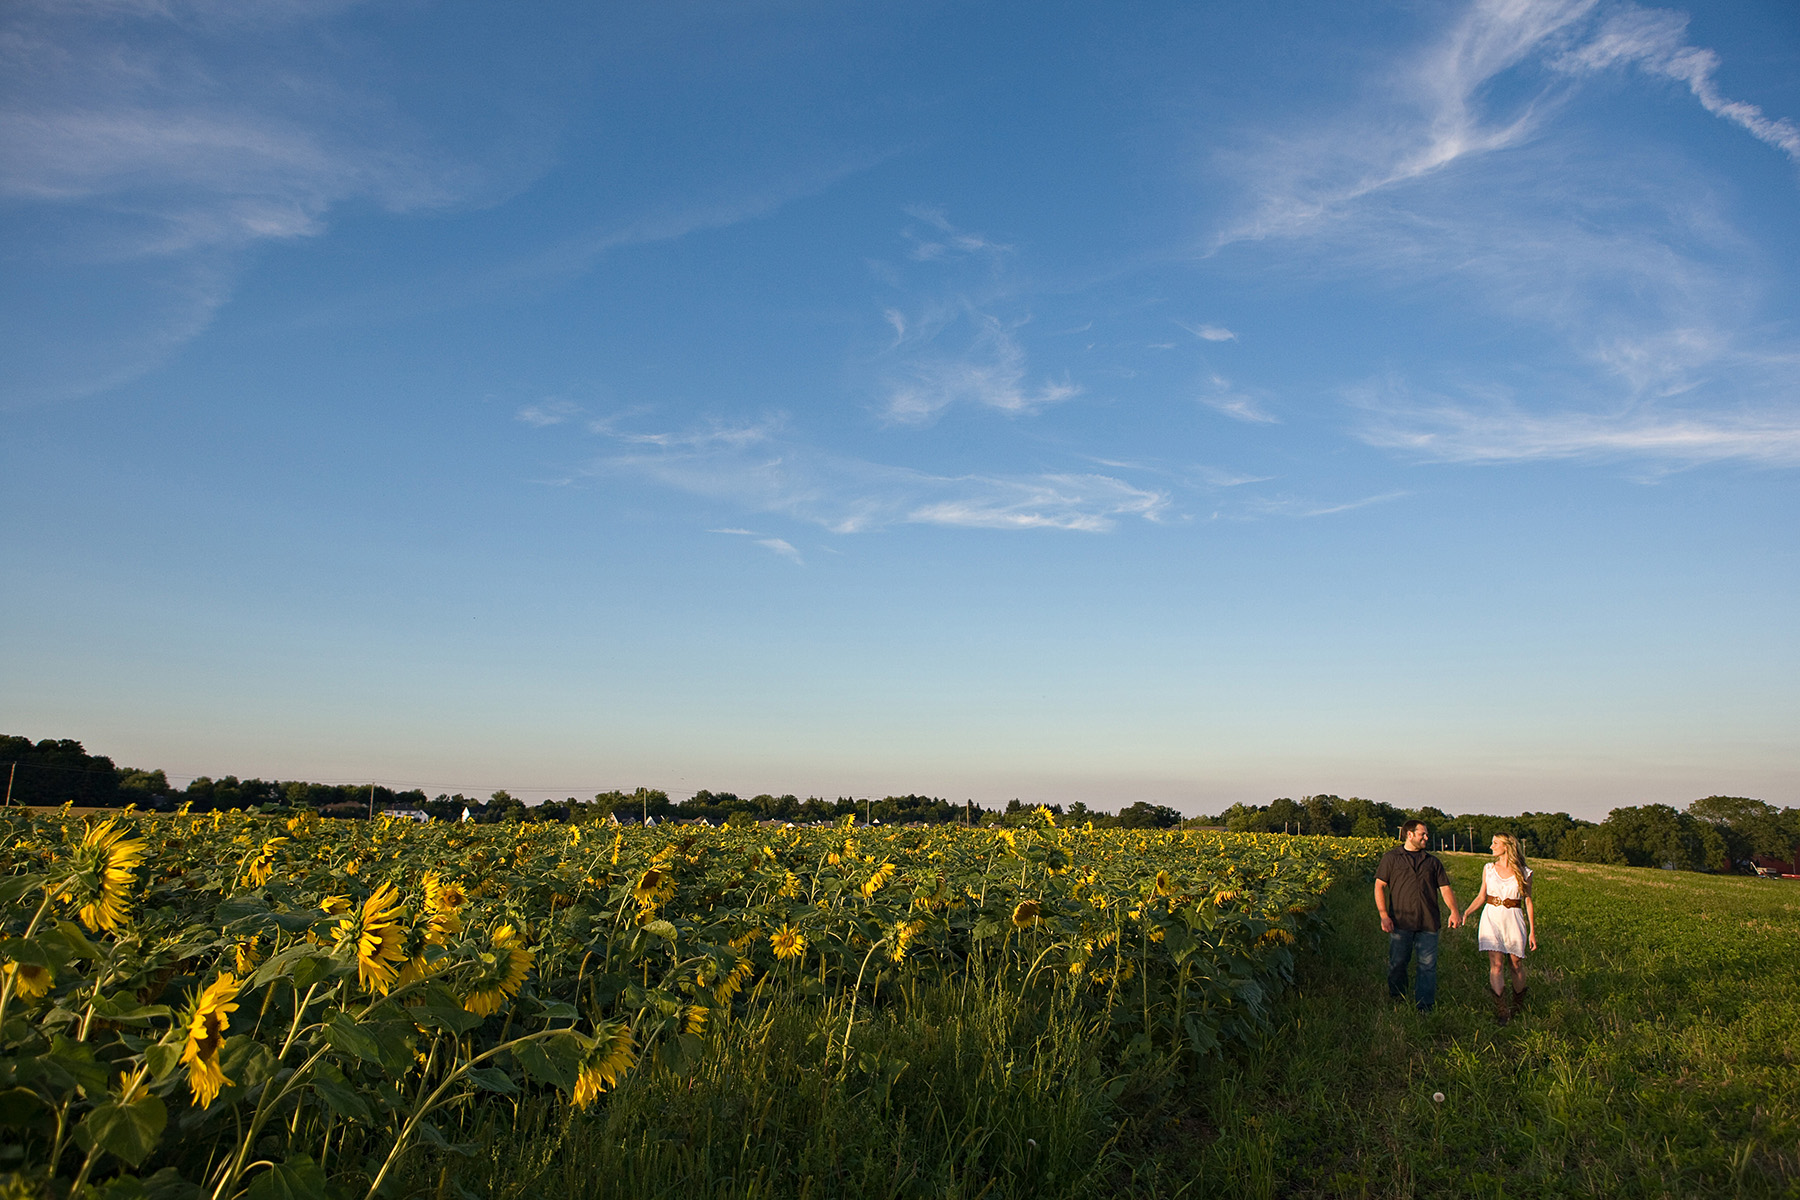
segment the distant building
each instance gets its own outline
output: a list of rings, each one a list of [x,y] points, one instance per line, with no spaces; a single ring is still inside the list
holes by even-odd
[[[383,809],[381,815],[394,818],[411,820],[421,822],[429,822],[431,818],[428,813],[418,809],[406,808],[402,809]]]

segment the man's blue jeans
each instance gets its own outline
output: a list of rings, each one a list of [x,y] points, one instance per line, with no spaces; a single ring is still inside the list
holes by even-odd
[[[1435,1002],[1437,954],[1439,936],[1438,932],[1395,929],[1389,934],[1388,987],[1390,998],[1401,998],[1406,994],[1408,964],[1416,948],[1418,959],[1414,992],[1416,1005],[1420,1011],[1430,1011]]]

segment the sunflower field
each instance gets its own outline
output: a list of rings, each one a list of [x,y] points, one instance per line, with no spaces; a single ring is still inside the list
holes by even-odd
[[[1319,935],[1321,897],[1345,873],[1365,874],[1386,843],[1343,839],[1060,828],[1045,811],[1027,828],[743,828],[371,823],[243,813],[86,815],[0,812],[0,1197],[89,1195],[164,1200],[401,1195],[417,1190],[417,1162],[452,1153],[480,1113],[600,1110],[636,1077],[679,1078],[703,1065],[722,1031],[774,1005],[805,1006],[816,1024],[816,1073],[840,1079],[884,1071],[863,1048],[869,1021],[946,985],[1057,1005],[1114,1058],[1208,1056],[1259,1028],[1299,949]]]

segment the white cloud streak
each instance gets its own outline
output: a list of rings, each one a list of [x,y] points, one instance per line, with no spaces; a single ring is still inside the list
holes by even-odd
[[[1684,13],[1625,4],[1609,15],[1591,41],[1557,58],[1553,65],[1570,73],[1599,71],[1622,65],[1636,65],[1648,74],[1682,82],[1709,113],[1735,123],[1755,137],[1785,153],[1800,164],[1800,127],[1787,118],[1769,119],[1757,105],[1725,99],[1713,79],[1721,61],[1715,51],[1686,44],[1688,16]]]
[[[1234,388],[1230,380],[1214,374],[1210,376],[1198,398],[1201,403],[1235,420],[1253,424],[1275,424],[1280,419],[1268,411],[1260,399],[1241,389]]]
[[[1012,329],[988,314],[968,311],[966,315],[973,332],[962,352],[948,355],[921,348],[907,355],[909,360],[895,372],[905,377],[891,384],[883,409],[885,418],[895,424],[917,426],[931,423],[952,405],[965,404],[1015,415],[1029,415],[1082,394],[1080,387],[1068,381],[1042,381],[1033,386],[1028,380],[1027,358]],[[898,330],[904,330],[907,323],[889,318]],[[906,347],[910,339],[902,332],[899,345]]]
[[[1793,430],[1800,425],[1800,358],[1783,321],[1757,313],[1767,265],[1726,222],[1705,175],[1664,141],[1647,150],[1587,141],[1553,122],[1588,76],[1625,67],[1685,85],[1704,108],[1800,162],[1800,128],[1719,92],[1717,54],[1687,43],[1685,14],[1588,0],[1477,0],[1427,49],[1392,69],[1386,90],[1237,164],[1252,199],[1250,216],[1221,231],[1213,248],[1303,243],[1306,274],[1334,271],[1500,318],[1477,336],[1516,348],[1501,366],[1485,368],[1453,354],[1412,373],[1440,376],[1437,396],[1417,400],[1403,387],[1349,388],[1363,441],[1433,460],[1463,462],[1641,458],[1674,465],[1726,461],[1794,466]],[[1202,401],[1231,414],[1230,391],[1216,385]],[[1505,373],[1505,387],[1480,377]]]
[[[594,475],[637,475],[689,493],[721,500],[751,511],[777,513],[840,533],[867,532],[906,523],[999,530],[1055,530],[1100,533],[1114,529],[1122,517],[1163,520],[1171,504],[1168,494],[1103,474],[1063,473],[1005,476],[976,474],[944,476],[828,453],[784,437],[776,423],[711,426],[686,432],[607,433],[629,449],[591,464]]]
[[[348,84],[332,51],[319,52],[312,27],[339,5],[171,3],[64,5],[22,2],[0,11],[0,202],[6,209],[5,253],[41,277],[83,275],[112,298],[104,327],[95,313],[61,326],[56,339],[0,370],[0,400],[14,404],[86,394],[137,374],[204,329],[230,294],[245,251],[264,243],[316,236],[334,205],[358,198],[398,214],[462,203],[491,186],[481,172],[431,148],[428,138],[386,98]],[[29,336],[32,314],[8,310],[0,336]]]
[[[1440,396],[1420,396],[1392,381],[1355,391],[1350,398],[1370,416],[1360,435],[1369,444],[1399,450],[1429,461],[1460,463],[1498,463],[1549,460],[1651,459],[1679,466],[1737,460],[1770,467],[1800,467],[1800,412],[1749,414],[1670,413],[1644,407],[1619,413],[1581,412],[1532,413],[1503,398],[1477,403]]]

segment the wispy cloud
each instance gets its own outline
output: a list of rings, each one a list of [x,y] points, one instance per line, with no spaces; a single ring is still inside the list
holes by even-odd
[[[1237,340],[1238,335],[1230,329],[1214,325],[1206,324],[1194,325],[1183,322],[1177,321],[1177,325],[1196,337],[1209,342],[1224,342]]]
[[[888,318],[901,333],[896,347],[905,349],[904,361],[893,369],[898,378],[889,387],[882,414],[897,425],[925,425],[952,405],[966,404],[1018,415],[1031,414],[1081,394],[1082,389],[1068,380],[1029,382],[1026,354],[1016,337],[1016,330],[993,316],[970,309],[951,327],[965,332],[959,347],[948,353],[942,344],[953,340],[954,333],[940,325],[927,335],[908,336],[904,319]]]
[[[1204,384],[1198,398],[1202,404],[1236,420],[1256,424],[1278,424],[1279,418],[1269,412],[1258,397],[1233,386],[1230,380],[1213,373]]]
[[[1498,463],[1538,460],[1649,459],[1680,466],[1734,460],[1779,467],[1800,466],[1800,406],[1760,413],[1671,412],[1647,404],[1615,412],[1584,411],[1534,412],[1522,409],[1507,396],[1490,396],[1478,400],[1419,394],[1392,380],[1353,391],[1351,399],[1368,417],[1359,434],[1369,444],[1401,450],[1433,462]]]
[[[1800,356],[1786,320],[1757,309],[1773,282],[1766,257],[1730,226],[1707,175],[1672,142],[1602,143],[1558,119],[1596,72],[1629,68],[1684,84],[1702,106],[1792,157],[1800,146],[1800,128],[1719,92],[1717,54],[1688,44],[1684,14],[1588,0],[1477,0],[1424,48],[1401,59],[1362,103],[1234,163],[1248,189],[1250,214],[1221,230],[1216,242],[1314,279],[1327,272],[1369,282],[1429,304],[1489,315],[1474,336],[1512,351],[1487,360],[1448,349],[1407,372],[1440,394],[1351,386],[1358,436],[1371,443],[1445,461],[1636,458],[1675,463],[1733,460],[1791,464],[1791,429],[1800,423]]]
[[[1687,14],[1626,4],[1602,8],[1596,0],[1476,0],[1440,39],[1392,74],[1386,88],[1361,109],[1307,131],[1278,138],[1235,167],[1249,173],[1255,193],[1251,214],[1219,232],[1212,250],[1240,241],[1299,235],[1341,217],[1348,206],[1436,173],[1455,163],[1518,147],[1540,133],[1567,98],[1571,82],[1582,75],[1627,65],[1685,84],[1702,106],[1800,162],[1800,127],[1788,118],[1770,118],[1756,105],[1723,97],[1716,84],[1717,53],[1686,43]],[[1510,87],[1495,86],[1504,75]]]
[[[918,427],[929,425],[954,405],[981,408],[1017,416],[1029,415],[1082,394],[1082,388],[1068,377],[1034,376],[1020,335],[1031,323],[1029,314],[998,315],[1018,307],[999,267],[1013,247],[953,225],[938,208],[912,207],[906,213],[927,228],[905,227],[901,236],[913,245],[909,258],[923,267],[879,272],[888,283],[907,293],[906,301],[885,307],[881,314],[892,335],[872,363],[879,375],[879,413],[890,424]]]
[[[708,531],[714,533],[750,538],[757,545],[798,565],[804,565],[804,560],[799,550],[786,540],[778,537],[766,537],[753,530],[738,528],[716,528]]]
[[[1610,13],[1591,40],[1553,60],[1553,67],[1570,72],[1589,72],[1634,64],[1647,73],[1682,82],[1708,112],[1737,124],[1758,139],[1778,148],[1800,164],[1800,127],[1788,118],[1770,119],[1754,104],[1728,99],[1721,94],[1713,78],[1721,62],[1715,52],[1686,43],[1688,14],[1668,10],[1643,8],[1627,3]]]
[[[957,228],[950,222],[943,209],[924,206],[911,206],[905,210],[908,215],[927,226],[926,232],[910,226],[902,231],[902,236],[912,244],[910,256],[917,261],[931,262],[957,256],[978,255],[998,255],[1010,252],[1014,247],[992,240],[981,234]]]
[[[6,252],[13,263],[52,277],[75,273],[112,296],[104,323],[93,311],[0,375],[0,392],[12,403],[83,394],[131,377],[201,331],[231,294],[244,252],[262,244],[318,235],[335,205],[357,198],[396,214],[444,207],[492,193],[496,180],[471,163],[441,150],[386,97],[349,82],[340,60],[312,35],[339,4],[219,4],[167,2],[96,6],[19,3],[0,9],[0,73],[9,81],[0,101],[0,202],[6,206]]]
[[[1333,515],[1399,499],[1411,494],[1403,490],[1395,490],[1347,501],[1318,501],[1287,494],[1249,499],[1242,504],[1242,512],[1247,515],[1304,519]]]
[[[866,532],[904,523],[1002,530],[1059,530],[1098,533],[1113,529],[1122,517],[1163,520],[1172,502],[1167,491],[1137,486],[1116,477],[1097,473],[1048,473],[1025,475],[940,475],[834,454],[792,439],[777,422],[710,425],[688,431],[606,433],[621,444],[621,451],[601,457],[588,468],[594,474],[633,474],[691,494],[714,498],[749,511],[776,513],[842,533]],[[735,528],[722,531],[754,535]]]
[[[553,398],[521,407],[516,414],[517,419],[534,427],[544,427],[563,423],[580,415],[582,411],[580,406],[571,401]]]

